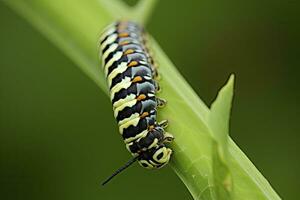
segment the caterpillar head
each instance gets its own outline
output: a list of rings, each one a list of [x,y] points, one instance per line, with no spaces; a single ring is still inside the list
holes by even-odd
[[[149,169],[158,169],[164,166],[169,162],[171,154],[172,154],[172,150],[164,145],[165,144],[162,144],[158,146],[148,150],[148,151],[143,152],[138,160],[139,164],[143,167]]]

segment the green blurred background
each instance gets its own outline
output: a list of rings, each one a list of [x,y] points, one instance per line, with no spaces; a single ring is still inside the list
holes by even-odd
[[[191,199],[190,195],[174,172],[169,167],[155,172],[145,170],[135,165],[104,188],[100,187],[100,182],[115,169],[124,163],[130,156],[117,132],[117,127],[114,121],[109,100],[95,84],[90,80],[65,56],[22,18],[18,16],[1,2],[0,7],[0,189],[1,199],[122,199]],[[299,4],[296,0],[282,1],[249,0],[245,1],[196,1],[160,1],[147,28],[156,39],[200,97],[208,104],[213,100],[218,90],[232,71],[236,74],[235,98],[231,123],[231,136],[270,182],[277,192],[285,199],[300,199],[300,165],[299,154],[300,150],[299,105],[300,96],[299,85],[299,45],[300,39]]]

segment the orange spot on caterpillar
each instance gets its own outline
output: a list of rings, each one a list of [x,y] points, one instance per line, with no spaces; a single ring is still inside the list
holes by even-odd
[[[122,54],[127,55],[135,52],[134,51],[133,49],[132,49],[128,49]]]
[[[132,61],[126,66],[131,67],[138,65],[138,62],[136,61]]]
[[[141,76],[138,76],[134,78],[131,82],[134,83],[139,82],[143,80]]]
[[[128,37],[129,35],[129,33],[125,32],[123,33],[119,33],[119,35],[117,36],[122,37]]]
[[[146,95],[142,94],[140,95],[136,98],[138,102],[139,101],[146,99]]]
[[[129,41],[122,41],[124,42],[120,42],[119,45],[123,46],[129,44]]]
[[[140,116],[140,118],[144,118],[150,115],[149,114],[148,112],[143,112]]]

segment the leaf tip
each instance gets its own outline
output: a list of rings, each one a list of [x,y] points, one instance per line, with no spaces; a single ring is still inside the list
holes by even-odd
[[[233,74],[231,74],[226,84],[226,86],[232,90],[233,90],[234,86],[235,79],[235,75]]]

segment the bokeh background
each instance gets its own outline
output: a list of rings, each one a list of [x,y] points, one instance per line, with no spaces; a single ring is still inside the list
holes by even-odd
[[[188,191],[169,167],[152,173],[135,165],[104,188],[99,186],[102,179],[122,164],[130,157],[117,133],[117,127],[114,123],[109,100],[95,84],[90,80],[67,58],[55,47],[25,21],[0,2],[0,191],[1,199],[70,199],[74,200],[78,199],[191,199]],[[300,39],[299,4],[296,0],[282,1],[251,0],[241,1],[234,0],[226,1],[160,1],[147,28],[156,39],[200,97],[209,105],[215,97],[218,90],[224,83],[230,73],[236,73],[236,84],[231,126],[231,136],[270,182],[277,192],[285,199],[299,199],[300,169],[300,137],[299,118],[300,110],[299,69],[300,65],[299,46]]]

